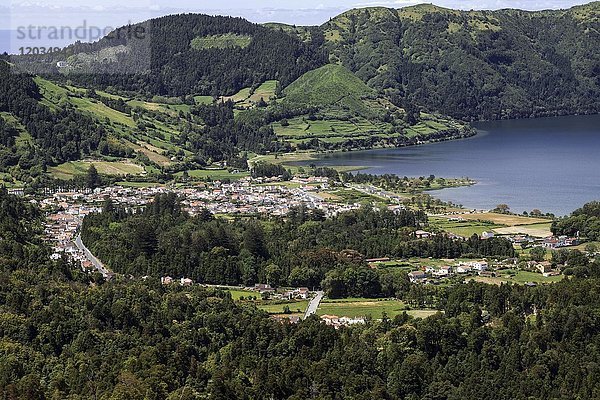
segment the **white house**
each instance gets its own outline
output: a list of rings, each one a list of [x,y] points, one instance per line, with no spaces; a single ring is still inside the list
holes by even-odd
[[[183,276],[180,280],[180,285],[183,286],[189,286],[193,285],[193,280],[189,278],[183,278]]]
[[[462,264],[456,267],[456,272],[460,274],[472,273],[472,267],[469,265],[462,265]]]
[[[481,239],[489,239],[494,237],[494,234],[495,233],[486,231],[481,234]]]
[[[409,273],[408,274],[409,280],[414,283],[425,279],[427,277],[426,276],[425,272],[421,271],[413,271]]]

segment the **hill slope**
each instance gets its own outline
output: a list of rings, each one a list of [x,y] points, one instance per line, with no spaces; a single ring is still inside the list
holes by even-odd
[[[438,115],[422,112],[411,104],[404,105],[394,104],[391,99],[369,87],[344,66],[330,64],[306,73],[284,89],[282,99],[278,100],[266,110],[271,120],[278,121],[272,125],[276,134],[294,147],[301,149],[338,149],[369,148],[377,146],[402,146],[426,141],[456,138],[471,135],[472,131],[469,127],[454,120]]]
[[[329,64],[318,69],[308,72],[287,87],[284,91],[286,103],[299,106],[336,107],[350,109],[355,111],[362,116],[373,116],[373,111],[369,109],[363,101],[369,97],[373,97],[376,92],[370,88],[361,80],[345,67],[338,65]]]
[[[201,95],[230,95],[243,88],[258,84],[270,79],[279,80],[285,86],[304,73],[326,63],[328,58],[319,48],[319,43],[304,42],[278,29],[271,29],[239,18],[227,17],[215,17],[197,14],[183,14],[157,18],[136,25],[121,27],[94,44],[76,43],[62,51],[50,55],[14,57],[13,61],[29,71],[38,74],[50,74],[72,80],[80,85],[104,88],[110,86],[120,90],[141,93],[177,96],[190,94]],[[65,61],[67,66],[58,68],[57,61]]]
[[[351,10],[321,26],[331,61],[341,63],[354,72],[372,88],[396,92],[403,98],[455,117],[471,119],[487,119],[600,112],[600,31],[598,27],[599,1],[567,10],[532,12],[513,10],[487,11],[456,11],[429,5],[422,5],[400,9],[374,8]]]

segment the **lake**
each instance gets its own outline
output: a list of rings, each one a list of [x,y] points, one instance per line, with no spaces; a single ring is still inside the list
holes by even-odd
[[[386,149],[328,154],[311,163],[321,166],[365,166],[367,173],[380,174],[391,173],[403,176],[467,177],[477,180],[477,184],[470,187],[452,188],[428,192],[436,197],[472,208],[491,209],[502,203],[508,204],[513,212],[518,213],[536,208],[559,215],[566,215],[587,202],[600,199],[600,115],[485,122],[476,124],[479,133],[471,138],[396,149]]]

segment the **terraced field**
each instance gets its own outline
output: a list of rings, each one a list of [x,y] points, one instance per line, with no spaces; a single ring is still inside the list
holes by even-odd
[[[161,166],[166,166],[172,163],[171,158],[167,153],[173,154],[179,152],[181,148],[173,144],[171,138],[179,135],[180,129],[178,116],[180,112],[188,113],[191,107],[186,104],[169,104],[136,99],[130,99],[100,91],[96,91],[96,95],[115,100],[123,100],[126,104],[135,109],[147,110],[151,113],[142,114],[137,113],[138,117],[135,121],[133,116],[111,108],[95,97],[88,97],[89,93],[84,89],[69,85],[60,85],[36,76],[35,80],[38,85],[43,96],[43,103],[55,110],[63,107],[65,102],[70,103],[82,112],[102,122],[111,133],[112,139],[133,150],[144,154],[153,162]],[[80,172],[77,168],[59,168],[50,169],[60,177],[72,176]],[[121,175],[123,168],[119,167],[115,170],[109,170],[109,174]],[[153,113],[163,113],[165,118],[155,118]],[[173,102],[174,98],[165,98],[164,101]],[[191,155],[189,151],[184,150],[184,154]]]
[[[270,80],[263,83],[253,91],[251,88],[244,88],[234,95],[230,96],[221,97],[221,100],[226,101],[233,101],[238,108],[248,109],[252,107],[262,99],[267,103],[271,98],[275,97],[276,88],[278,83],[276,80]],[[203,100],[207,102],[207,99]]]

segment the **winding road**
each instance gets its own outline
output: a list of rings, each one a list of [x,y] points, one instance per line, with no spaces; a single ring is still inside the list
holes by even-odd
[[[324,295],[324,291],[318,291],[315,297],[312,298],[308,306],[304,316],[304,319],[308,318],[310,315],[315,314],[322,299]]]
[[[95,257],[91,252],[84,244],[81,238],[81,234],[78,234],[74,241],[75,245],[81,250],[92,264],[93,264],[97,271],[101,273],[105,279],[112,277],[112,272],[107,269],[100,260]]]

